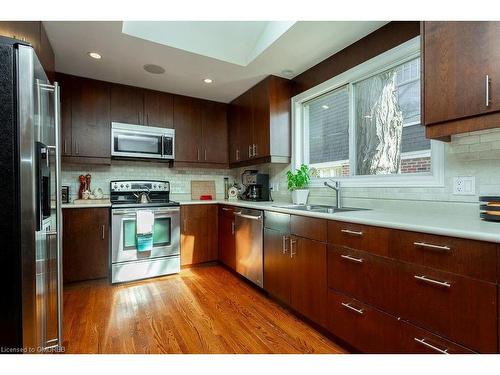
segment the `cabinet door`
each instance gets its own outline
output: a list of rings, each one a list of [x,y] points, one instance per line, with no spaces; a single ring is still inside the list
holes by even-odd
[[[269,83],[271,78],[262,81],[251,89],[252,95],[253,127],[253,135],[254,155],[251,157],[262,157],[270,154],[270,113],[269,90]]]
[[[238,143],[238,148],[240,151],[240,161],[245,161],[251,159],[252,155],[252,151],[251,148],[253,144],[253,124],[252,95],[251,91],[248,91],[239,98],[240,99],[238,103],[240,114],[239,112],[238,121],[239,132]]]
[[[64,282],[71,282],[102,278],[108,277],[109,261],[109,208],[77,208],[75,209],[63,209],[63,270]]]
[[[13,38],[30,43],[33,47],[36,53],[38,54],[40,50],[40,43],[41,21],[0,21],[0,35],[7,36],[5,37]]]
[[[290,247],[290,236],[274,229],[264,228],[264,289],[272,295],[287,304],[290,304],[291,268]]]
[[[62,74],[58,74],[56,78],[60,86],[61,117],[61,154],[64,156],[71,156],[72,154],[72,102],[72,86],[73,86],[71,77]]]
[[[144,124],[143,117],[144,104],[143,91],[142,89],[134,87],[122,85],[111,85],[110,93],[111,95],[111,121],[116,122],[132,124]]]
[[[145,125],[158,127],[173,128],[173,96],[172,94],[148,90],[144,90],[144,99]]]
[[[229,163],[235,163],[241,161],[242,152],[240,143],[241,123],[241,118],[242,108],[240,102],[238,98],[229,105],[228,124],[229,148]]]
[[[40,48],[38,54],[38,56],[50,82],[53,82],[55,77],[55,60],[54,53],[44,27],[40,21]]]
[[[200,146],[201,140],[201,100],[183,96],[174,96],[174,125],[176,134],[175,139],[175,157],[176,161],[187,162],[196,162],[201,161],[201,150]]]
[[[187,205],[181,207],[181,265],[189,265],[217,260],[218,227],[217,218],[217,205],[209,205],[202,204],[198,205]]]
[[[327,248],[326,244],[316,241],[292,236],[290,241],[291,261],[291,306],[296,310],[313,321],[321,325],[325,325],[326,319],[327,276]]]
[[[223,103],[212,102],[206,101],[203,106],[202,127],[203,151],[203,161],[213,163],[227,163],[228,159],[228,153],[227,148],[228,144],[227,131],[227,105]]]
[[[72,102],[72,126],[73,148],[72,152],[73,156],[86,157],[101,157],[110,158],[111,154],[110,147],[110,98],[108,85],[104,82],[77,78],[73,83]]]
[[[500,67],[498,63],[500,59],[500,22],[424,22],[424,118],[426,124],[430,124],[483,114],[500,110]],[[490,76],[490,103],[486,105],[486,75]]]
[[[235,252],[234,218],[234,211],[232,207],[227,207],[223,206],[219,208],[219,250],[218,257],[220,261],[232,269],[235,270],[236,265]]]

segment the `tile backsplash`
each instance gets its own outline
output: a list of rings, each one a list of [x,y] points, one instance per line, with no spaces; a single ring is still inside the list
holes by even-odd
[[[437,203],[443,203],[440,208],[460,209],[464,208],[476,212],[478,208],[478,195],[495,194],[500,195],[500,129],[495,129],[453,136],[451,142],[445,144],[445,182],[443,187],[409,188],[343,188],[342,195],[344,204],[362,207],[399,207],[403,201],[418,208],[427,207],[437,207]],[[63,185],[70,185],[71,199],[75,199],[78,191],[78,175],[88,173],[92,174],[92,188],[99,187],[104,191],[105,195],[109,195],[109,181],[116,179],[152,179],[167,180],[171,182],[172,199],[190,199],[190,180],[215,180],[217,199],[223,198],[223,178],[229,176],[231,184],[233,180],[240,181],[240,174],[247,169],[257,169],[263,173],[270,173],[271,183],[276,189],[273,193],[274,200],[291,201],[290,194],[286,188],[286,171],[290,169],[290,165],[282,164],[270,164],[226,170],[175,168],[169,168],[161,163],[130,161],[113,161],[112,166],[101,166],[63,165]],[[474,176],[476,180],[476,194],[468,196],[453,195],[453,180],[454,176]],[[334,193],[328,188],[310,188],[310,202],[334,202]]]

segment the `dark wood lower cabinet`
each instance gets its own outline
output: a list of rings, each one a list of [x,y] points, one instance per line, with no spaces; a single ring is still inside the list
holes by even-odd
[[[107,277],[109,272],[109,208],[65,208],[63,211],[63,276],[64,282],[71,282],[103,278]]]
[[[290,271],[291,285],[291,295],[290,299],[292,308],[322,326],[326,326],[326,298],[327,286],[326,263],[327,245],[324,243],[295,236],[291,236],[290,243],[290,251],[291,263]]]
[[[219,206],[219,226],[218,228],[219,236],[218,259],[227,266],[235,271],[236,265],[235,236],[234,227],[234,208],[229,206]]]
[[[264,242],[265,246],[264,259],[264,287],[269,294],[290,306],[291,290],[291,262],[289,244],[290,238],[289,234],[285,234],[277,230],[268,228],[264,228]]]
[[[217,214],[218,206],[214,204],[199,204],[194,205],[187,205],[181,206],[181,266],[184,266],[213,261],[217,260],[218,256],[218,227]]]

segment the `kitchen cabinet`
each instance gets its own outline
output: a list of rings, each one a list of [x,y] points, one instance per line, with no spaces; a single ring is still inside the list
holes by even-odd
[[[219,210],[218,214],[219,219],[218,232],[219,239],[218,254],[218,259],[224,264],[233,270],[236,270],[236,259],[235,238],[234,215],[234,207],[228,206],[219,206]]]
[[[63,153],[64,151],[64,141],[68,145],[71,141],[71,156],[73,161],[83,161],[87,160],[102,163],[109,163],[111,151],[110,148],[110,103],[109,86],[105,82],[82,78],[73,79],[69,87],[71,91],[71,139],[63,138]],[[66,129],[70,126],[63,123],[62,127]],[[61,109],[64,112],[68,109]]]
[[[229,134],[231,147],[229,159],[231,164],[235,166],[269,162],[289,162],[290,154],[290,109],[291,87],[290,81],[274,76],[269,76],[236,99],[231,104],[229,124],[230,130]]]
[[[54,58],[54,54],[44,26],[41,21],[0,21],[0,35],[17,39],[31,44],[37,55],[45,71],[50,82],[53,82],[55,69]]]
[[[135,125],[144,124],[144,103],[143,90],[136,87],[114,84],[110,85],[110,117],[112,122],[126,123]]]
[[[428,138],[445,139],[450,135],[495,127],[498,127],[500,116],[500,67],[498,63],[500,59],[500,22],[433,22],[422,22],[423,54],[423,102],[424,122],[426,126],[426,134]]]
[[[192,265],[205,262],[216,261],[218,256],[218,209],[217,205],[211,204],[200,204],[198,205],[185,205],[181,206],[181,266]]]
[[[148,90],[144,90],[144,110],[145,118],[143,124],[149,126],[170,128],[174,128],[173,119],[173,104],[174,96],[171,94],[163,92]]]
[[[63,213],[63,278],[65,283],[72,282],[95,279],[108,277],[109,263],[109,208],[64,208]]]
[[[175,163],[189,163],[185,165],[210,166],[227,166],[227,104],[202,100],[183,96],[174,96],[174,124],[176,132],[176,152]]]

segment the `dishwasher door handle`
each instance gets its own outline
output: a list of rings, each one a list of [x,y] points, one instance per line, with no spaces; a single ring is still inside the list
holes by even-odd
[[[260,220],[262,219],[262,215],[256,216],[243,214],[240,212],[235,212],[234,215],[237,216],[248,219],[255,220]]]

